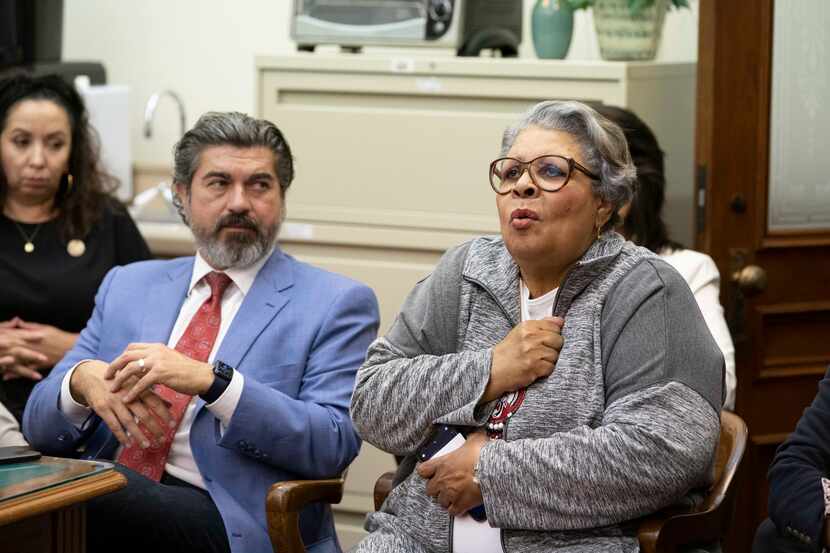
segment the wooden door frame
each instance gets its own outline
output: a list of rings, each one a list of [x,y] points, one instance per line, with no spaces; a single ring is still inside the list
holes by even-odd
[[[782,278],[782,267],[794,267],[807,255],[816,257],[816,272],[830,271],[830,231],[768,231],[769,196],[774,12],[775,0],[700,0],[695,160],[695,198],[706,200],[696,206],[695,246],[713,257],[721,273],[721,298],[733,331],[738,379],[736,408],[749,425],[750,439],[743,465],[736,482],[737,508],[726,551],[749,551],[754,530],[766,512],[767,493],[766,470],[777,445],[792,431],[799,415],[815,393],[815,382],[825,373],[826,350],[812,360],[809,347],[784,357],[767,344],[770,320],[794,315],[809,318],[830,312],[830,306],[823,285],[810,275],[797,288]],[[756,299],[744,298],[729,277],[744,264],[757,264],[769,270],[770,287]],[[765,402],[779,390],[787,390],[793,398],[787,408],[771,414]]]
[[[696,247],[713,257],[722,276],[721,299],[735,331],[736,367],[755,367],[761,360],[760,353],[751,349],[749,339],[758,329],[742,328],[743,306],[735,300],[736,292],[729,277],[736,270],[734,258],[737,250],[746,251],[745,263],[752,263],[755,251],[762,246],[763,234],[756,229],[766,228],[767,198],[772,52],[772,18],[773,0],[700,0],[695,157],[696,215],[695,235]],[[765,487],[754,481],[769,452],[750,446],[736,480],[736,515],[724,550],[749,552],[760,503],[767,501]],[[737,411],[749,403],[750,386],[741,386],[749,371],[745,370],[739,376],[736,403]],[[744,211],[733,208],[743,201]]]
[[[765,227],[768,214],[769,148],[772,69],[773,0],[738,0],[727,2],[700,0],[695,158],[696,162],[696,199],[701,184],[706,186],[705,213],[699,213],[695,220],[696,248],[710,253],[721,269],[728,268],[729,255],[710,228],[701,228],[701,219],[730,223],[736,214],[729,207],[733,198],[720,193],[722,189],[715,185],[721,180],[733,177],[738,162],[754,167],[753,180],[742,185],[753,218],[740,217],[748,235],[740,240],[749,248],[756,250],[783,247],[830,246],[830,235],[825,231],[800,231],[752,232]],[[727,122],[720,126],[731,130],[734,137],[744,139],[728,141],[723,135],[716,137],[711,134],[715,119]],[[720,93],[726,87],[743,89],[745,93],[738,103],[733,96]],[[727,59],[735,50],[742,51],[741,59]],[[728,52],[718,47],[727,42],[731,43]]]
[[[766,185],[768,180],[770,84],[772,49],[772,16],[773,0],[744,0],[725,2],[714,0],[700,0],[696,133],[696,183],[698,187],[705,186],[705,212],[696,218],[696,248],[709,252],[723,271],[728,266],[729,254],[725,240],[718,240],[722,235],[713,233],[712,225],[701,229],[701,215],[720,224],[739,223],[738,228],[724,227],[739,233],[739,243],[750,249],[762,247],[761,238],[753,232],[766,217],[767,207]],[[752,182],[740,182],[740,189],[749,208],[744,214],[735,213],[729,206],[734,198],[727,195],[729,191],[716,185],[723,180],[739,178],[746,174],[746,167],[753,167]],[[721,93],[728,87],[746,91],[738,101],[734,95]],[[729,130],[716,136],[711,132],[717,119],[720,128]],[[725,59],[736,50],[744,52],[740,59]],[[719,47],[731,42],[728,51]]]

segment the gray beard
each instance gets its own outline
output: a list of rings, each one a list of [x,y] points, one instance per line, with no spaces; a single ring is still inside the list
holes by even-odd
[[[281,222],[277,222],[273,227],[264,232],[259,228],[255,237],[251,238],[244,236],[224,240],[219,239],[217,231],[200,228],[191,226],[197,247],[202,256],[210,265],[216,269],[224,270],[230,268],[244,269],[256,263],[269,253],[274,245],[278,236]]]

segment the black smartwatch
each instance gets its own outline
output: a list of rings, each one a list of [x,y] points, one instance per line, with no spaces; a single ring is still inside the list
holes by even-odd
[[[204,400],[208,404],[214,403],[222,395],[229,385],[234,373],[234,369],[230,366],[221,361],[214,361],[213,368],[214,380],[209,389],[204,394],[200,394],[200,398]]]

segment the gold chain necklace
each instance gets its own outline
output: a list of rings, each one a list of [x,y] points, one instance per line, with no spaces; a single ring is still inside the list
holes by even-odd
[[[29,235],[24,231],[20,224],[15,221],[13,221],[21,236],[24,240],[24,245],[23,249],[26,254],[31,253],[36,249],[33,242],[41,227],[43,223],[39,223],[36,227],[33,233]]]

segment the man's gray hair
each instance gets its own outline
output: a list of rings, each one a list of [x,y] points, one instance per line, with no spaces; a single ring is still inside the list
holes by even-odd
[[[530,108],[519,121],[505,130],[502,140],[501,155],[506,156],[520,132],[530,127],[534,127],[565,132],[573,136],[582,149],[584,157],[583,164],[601,178],[593,182],[594,193],[612,205],[613,213],[603,230],[614,227],[619,221],[618,210],[631,199],[636,179],[636,169],[631,157],[623,131],[614,123],[604,117],[587,105],[576,101],[544,101]]]
[[[281,131],[272,122],[262,119],[256,119],[245,114],[237,112],[208,112],[201,116],[193,128],[188,131],[174,147],[174,182],[186,184],[188,191],[200,161],[200,154],[205,148],[213,146],[233,146],[242,148],[265,147],[274,152],[275,162],[275,172],[283,192],[289,187],[294,177],[293,160],[290,148]]]
[[[265,147],[273,152],[275,160],[274,170],[280,185],[280,191],[283,196],[294,178],[293,159],[290,148],[281,131],[270,121],[254,118],[240,112],[207,112],[201,116],[192,129],[186,132],[174,147],[174,183],[183,183],[189,196],[193,177],[199,165],[202,151],[210,146],[233,146],[242,148]],[[173,203],[185,224],[189,224],[183,205],[183,201],[175,191],[174,186]]]

